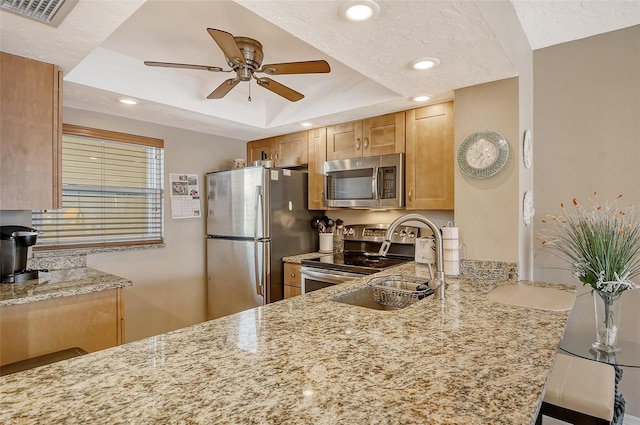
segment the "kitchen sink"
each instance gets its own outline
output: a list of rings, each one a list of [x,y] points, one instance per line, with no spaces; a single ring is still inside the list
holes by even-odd
[[[370,280],[367,286],[362,287],[355,290],[338,294],[331,297],[329,299],[336,302],[377,310],[386,311],[393,311],[402,309],[434,293],[434,291],[427,286],[427,279],[412,276],[396,275],[375,278]]]

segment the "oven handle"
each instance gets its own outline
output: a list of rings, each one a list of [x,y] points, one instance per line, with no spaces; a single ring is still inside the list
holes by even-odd
[[[323,282],[339,284],[365,276],[365,275],[357,273],[335,272],[328,273],[326,272],[317,272],[307,268],[301,268],[301,275],[304,277],[308,277],[319,280],[323,281]]]

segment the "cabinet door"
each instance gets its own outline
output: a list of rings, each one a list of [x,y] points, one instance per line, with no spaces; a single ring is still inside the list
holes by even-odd
[[[4,159],[0,171],[0,210],[26,210],[59,208],[61,200],[61,186],[58,175],[61,137],[61,74],[57,66],[5,53],[0,51],[0,90],[2,94],[0,101],[0,157]]]
[[[308,131],[309,160],[308,167],[308,210],[321,210],[325,209],[323,201],[324,191],[324,163],[326,160],[326,128],[319,128]]]
[[[285,263],[284,266],[284,274],[283,278],[284,286],[284,293],[285,299],[301,294],[301,287],[300,272],[301,264]]]
[[[363,120],[363,156],[370,156],[381,155],[405,152],[405,112],[399,112],[370,118]]]
[[[275,147],[275,156],[276,166],[281,167],[286,167],[306,165],[308,164],[308,148],[307,131],[299,132],[276,137],[274,145]]]
[[[327,127],[327,160],[354,158],[363,156],[362,139],[362,120],[334,125]]]
[[[275,160],[274,148],[275,138],[268,138],[255,141],[247,142],[247,165],[252,166],[254,161],[258,161],[262,159],[262,151],[267,155],[267,159],[271,159]]]
[[[453,102],[447,102],[442,104],[432,105],[412,110],[406,112],[406,209],[435,210],[452,210],[454,206],[454,117]]]
[[[116,346],[124,343],[124,326],[122,288],[23,304],[0,307],[0,361],[3,365],[74,347],[78,347],[88,352],[92,352]]]

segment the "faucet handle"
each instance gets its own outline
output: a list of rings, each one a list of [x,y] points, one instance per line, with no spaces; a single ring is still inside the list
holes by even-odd
[[[382,243],[379,250],[378,255],[382,256],[386,256],[387,253],[391,245],[391,242],[387,240],[386,240],[382,242]]]

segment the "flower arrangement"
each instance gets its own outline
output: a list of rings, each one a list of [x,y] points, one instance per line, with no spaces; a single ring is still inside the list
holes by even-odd
[[[561,203],[562,213],[550,216],[542,222],[552,224],[551,228],[539,233],[538,239],[542,239],[542,247],[551,249],[572,266],[573,276],[599,293],[605,293],[611,296],[619,296],[624,290],[640,288],[631,280],[640,274],[640,223],[634,205],[630,204],[622,210],[617,204],[622,195],[612,202],[597,203],[597,193],[594,192],[594,199],[590,198],[591,207],[583,207],[577,199],[573,198],[573,208],[568,209]]]

